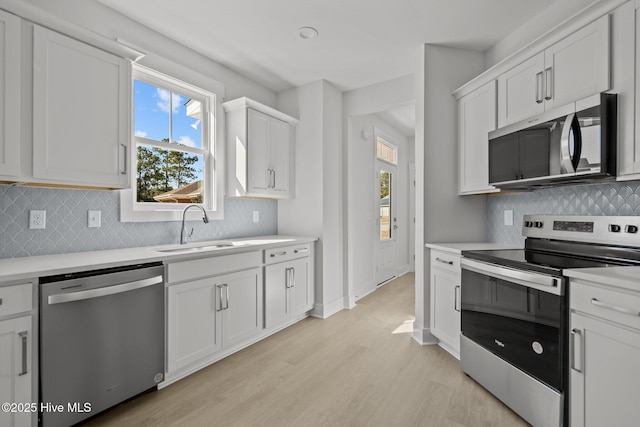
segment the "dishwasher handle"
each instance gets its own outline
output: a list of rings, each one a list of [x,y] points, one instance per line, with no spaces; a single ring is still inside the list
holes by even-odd
[[[163,281],[163,276],[159,275],[154,277],[122,284],[69,293],[50,295],[48,298],[48,305],[77,301],[90,299],[121,293],[138,289],[162,283]]]

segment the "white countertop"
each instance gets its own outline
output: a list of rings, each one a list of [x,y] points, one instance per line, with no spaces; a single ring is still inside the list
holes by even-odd
[[[462,251],[473,250],[489,250],[512,249],[520,249],[516,247],[508,245],[493,243],[488,243],[426,243],[425,245],[427,248],[439,250],[461,255]]]
[[[640,267],[636,266],[617,266],[613,267],[602,267],[592,268],[570,269],[564,270],[563,273],[568,277],[587,281],[599,284],[612,286],[636,291],[640,291]]]
[[[316,238],[285,236],[275,235],[213,241],[207,241],[195,242],[184,245],[177,244],[84,252],[0,259],[0,282],[6,282],[80,271],[151,262],[162,262],[166,263],[184,260],[246,252],[296,244],[315,242]],[[217,243],[232,243],[234,246],[206,249],[188,253],[189,248],[215,245]],[[185,249],[185,251],[161,252],[173,249]]]

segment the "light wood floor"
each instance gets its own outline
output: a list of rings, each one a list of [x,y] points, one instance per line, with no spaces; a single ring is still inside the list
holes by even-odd
[[[525,422],[461,371],[457,360],[437,346],[420,346],[411,337],[414,306],[414,276],[408,274],[389,283],[360,301],[353,310],[344,310],[325,320],[309,318],[202,370],[162,390],[146,394],[119,406],[94,419],[88,424],[94,426],[388,426],[527,426]]]

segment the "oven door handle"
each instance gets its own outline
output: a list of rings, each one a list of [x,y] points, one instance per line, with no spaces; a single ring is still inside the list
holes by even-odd
[[[488,276],[512,282],[536,289],[545,292],[557,295],[562,295],[562,290],[560,286],[562,279],[544,274],[532,273],[515,269],[477,261],[462,257],[461,262],[461,267],[474,272]]]

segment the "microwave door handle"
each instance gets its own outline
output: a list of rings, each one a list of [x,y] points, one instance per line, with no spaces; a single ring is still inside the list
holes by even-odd
[[[579,136],[579,125],[577,131],[578,131],[577,135],[575,132],[574,121],[578,122],[574,113],[570,113],[565,119],[562,130],[560,144],[561,166],[561,173],[565,174],[576,173],[576,168],[574,164],[575,150],[577,148],[576,141],[581,138]],[[574,135],[573,141],[574,145],[574,155],[571,154],[570,139],[572,131]],[[578,153],[578,161],[580,153]]]

